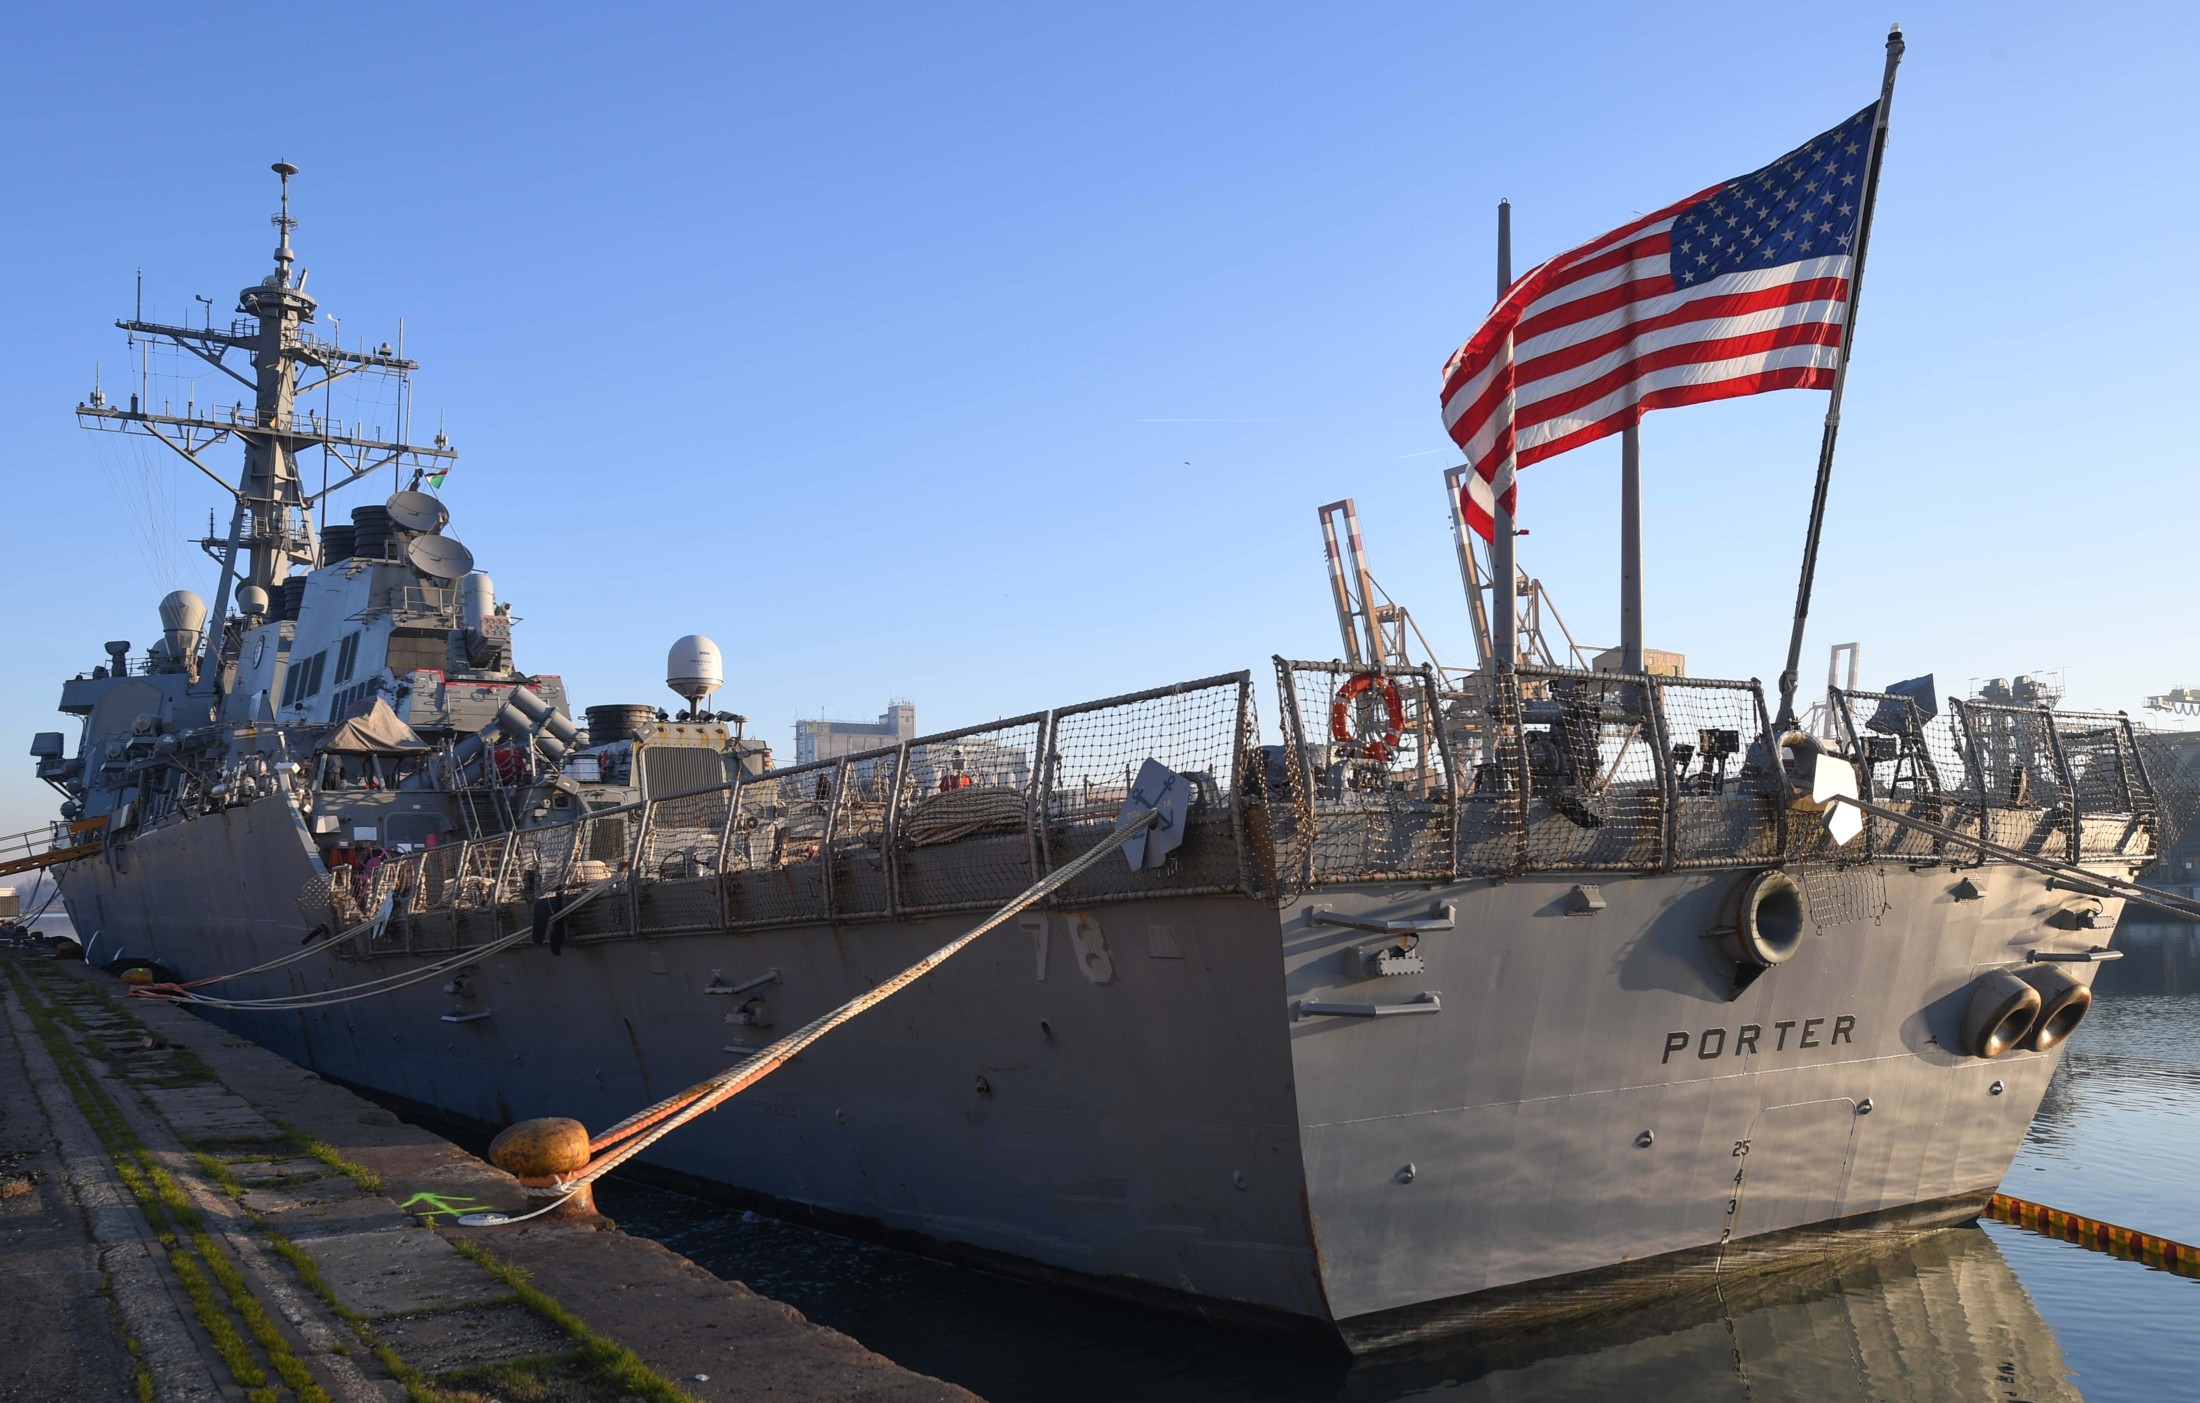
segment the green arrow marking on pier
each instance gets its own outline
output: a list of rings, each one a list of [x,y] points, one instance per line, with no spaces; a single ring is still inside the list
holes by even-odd
[[[422,1216],[431,1218],[440,1214],[448,1214],[455,1217],[474,1211],[482,1206],[480,1201],[469,1196],[447,1196],[422,1190],[400,1205],[401,1209],[418,1212]],[[427,1204],[425,1209],[414,1209],[415,1204]]]

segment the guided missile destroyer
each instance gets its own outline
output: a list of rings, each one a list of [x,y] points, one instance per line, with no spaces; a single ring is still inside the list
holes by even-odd
[[[292,249],[288,165],[274,266],[222,325],[121,324],[240,380],[248,392],[223,409],[91,395],[76,411],[88,429],[153,435],[201,467],[243,448],[213,602],[170,594],[150,650],[119,642],[61,690],[79,734],[41,733],[32,752],[62,811],[32,859],[55,872],[89,958],[201,984],[204,1014],[315,1071],[455,1120],[490,1126],[551,1114],[603,1127],[882,981],[1112,834],[1140,766],[1157,760],[1189,797],[1171,850],[1106,861],[761,1085],[653,1147],[648,1166],[823,1220],[1221,1318],[1325,1331],[1357,1349],[1443,1330],[1549,1319],[1975,1215],[2001,1179],[2042,1097],[2120,904],[1934,834],[1962,834],[2124,878],[2151,856],[2155,805],[2123,719],[1837,689],[1831,742],[1775,730],[1758,683],[1527,667],[1449,683],[1431,670],[1291,660],[1022,715],[789,769],[709,704],[723,680],[717,649],[691,636],[672,651],[677,714],[643,704],[572,707],[557,674],[522,668],[511,619],[430,491],[455,450],[377,433],[313,409],[330,380],[413,372],[401,352],[324,340]],[[1805,770],[1846,762],[1878,815],[1842,843],[1811,805]],[[332,492],[410,469],[411,485],[333,518]],[[343,468],[309,493],[299,462],[313,448]],[[521,930],[540,938],[464,960]]]

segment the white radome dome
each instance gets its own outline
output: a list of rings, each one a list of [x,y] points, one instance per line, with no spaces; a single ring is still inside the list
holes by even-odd
[[[674,643],[668,653],[666,679],[668,688],[695,706],[722,687],[724,680],[723,658],[719,648],[711,639],[701,635],[688,635]]]

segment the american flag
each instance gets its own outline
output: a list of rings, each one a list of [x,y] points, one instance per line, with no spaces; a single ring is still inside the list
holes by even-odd
[[[1442,401],[1446,428],[1473,468],[1461,492],[1467,522],[1485,539],[1493,538],[1493,502],[1516,506],[1515,470],[1632,426],[1646,410],[1789,388],[1831,388],[1840,354],[1878,106],[1877,102],[1758,171],[1708,188],[1545,262],[1516,281],[1445,369]]]

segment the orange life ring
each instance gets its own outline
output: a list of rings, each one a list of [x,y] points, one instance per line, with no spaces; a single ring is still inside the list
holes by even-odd
[[[1332,704],[1330,721],[1332,737],[1348,755],[1379,761],[1390,759],[1400,745],[1405,725],[1404,709],[1398,688],[1392,680],[1379,672],[1364,672],[1351,676],[1339,690]],[[1362,739],[1352,728],[1351,704],[1371,689],[1379,691],[1385,711],[1385,728],[1380,738]]]

